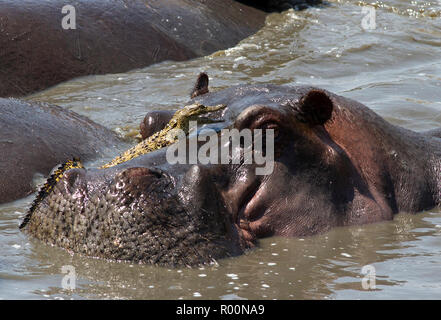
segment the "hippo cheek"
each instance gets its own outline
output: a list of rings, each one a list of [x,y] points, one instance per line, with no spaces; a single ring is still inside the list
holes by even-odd
[[[225,201],[224,197],[219,197],[220,192],[217,185],[213,180],[214,175],[212,170],[203,166],[193,165],[186,173],[183,178],[179,192],[180,201],[194,219],[197,228],[206,230],[210,234],[216,234],[229,243],[232,253],[240,253],[245,249],[253,246],[252,243],[241,237],[241,233],[234,221],[234,217],[228,209],[228,205],[229,201]]]
[[[260,222],[265,213],[268,203],[266,200],[265,193],[267,190],[261,180],[260,176],[257,176],[254,169],[250,170],[243,165],[235,174],[232,180],[225,189],[221,191],[221,195],[227,208],[240,235],[243,240],[251,245],[255,243],[256,239],[264,236],[269,233],[269,230],[262,230]]]
[[[249,200],[241,209],[239,213],[239,219],[241,227],[256,235],[258,237],[264,237],[272,234],[272,228],[266,223],[264,223],[265,218],[264,218],[266,210],[270,206],[269,202],[264,200],[264,195],[267,191],[265,186],[262,185],[254,194]]]
[[[281,177],[269,177],[259,183],[253,190],[241,207],[238,213],[238,219],[241,229],[252,235],[256,238],[262,238],[279,234],[280,226],[285,230],[291,223],[291,218],[293,215],[293,208],[291,200],[293,195],[288,187],[290,183]]]

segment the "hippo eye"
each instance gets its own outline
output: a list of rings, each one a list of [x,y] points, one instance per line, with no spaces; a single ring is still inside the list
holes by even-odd
[[[274,137],[275,139],[278,138],[280,130],[279,126],[277,123],[273,122],[266,122],[262,124],[257,128],[263,130],[263,134],[265,134],[265,130],[269,129],[273,129],[274,131]]]
[[[234,127],[240,131],[243,129],[248,129],[252,131],[253,139],[253,150],[261,150],[264,157],[267,149],[266,144],[269,137],[273,138],[274,145],[269,146],[274,149],[276,158],[285,144],[284,142],[288,136],[286,133],[290,132],[289,128],[289,124],[286,117],[276,109],[261,105],[253,105],[244,110],[237,118]],[[270,135],[269,129],[274,133]]]
[[[277,122],[269,120],[270,121],[266,121],[259,123],[259,124],[255,129],[262,129],[263,143],[266,148],[265,144],[266,140],[266,133],[268,129],[272,129],[274,133],[273,138],[274,136],[274,142],[277,143],[280,141],[281,137],[281,128],[279,124]]]
[[[267,131],[268,129],[273,130],[273,135],[274,139],[273,141],[275,145],[276,150],[275,151],[277,152],[279,144],[280,144],[282,135],[281,132],[282,132],[280,124],[277,122],[269,120],[270,121],[266,121],[259,123],[259,125],[254,129],[261,129],[262,131],[262,155],[266,157],[267,144],[266,146],[267,138]]]

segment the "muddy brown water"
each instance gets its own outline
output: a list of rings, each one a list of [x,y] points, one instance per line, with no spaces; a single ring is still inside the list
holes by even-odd
[[[441,1],[408,1],[394,0],[375,3],[375,25],[369,25],[367,3],[360,1],[332,1],[325,8],[313,8],[300,12],[289,11],[268,16],[265,28],[233,48],[202,58],[183,63],[166,62],[140,70],[122,74],[87,77],[68,82],[27,98],[34,101],[48,101],[83,114],[127,137],[135,136],[138,124],[148,109],[177,109],[185,103],[195,77],[201,70],[210,73],[212,91],[243,83],[307,84],[321,87],[364,103],[392,123],[419,131],[441,127]],[[169,269],[152,266],[110,262],[79,256],[30,238],[19,231],[18,226],[33,197],[0,206],[0,298],[61,299],[133,299],[344,299],[441,299],[441,209],[437,208],[417,215],[398,214],[393,221],[361,226],[337,228],[325,234],[299,239],[270,238],[261,240],[259,247],[243,256],[219,261],[217,265],[192,269]],[[76,274],[76,289],[64,290],[62,266],[74,266]],[[365,289],[362,285],[365,275],[361,269],[367,265],[375,267],[375,289]]]

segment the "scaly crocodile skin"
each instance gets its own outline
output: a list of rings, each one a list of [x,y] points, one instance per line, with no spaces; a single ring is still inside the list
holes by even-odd
[[[67,170],[78,168],[85,168],[82,164],[79,159],[74,158],[73,160],[70,160],[62,164],[58,169],[53,172],[40,190],[37,196],[33,202],[28,212],[19,228],[23,228],[29,221],[35,209],[47,196],[52,190],[56,184]]]
[[[187,135],[189,128],[189,121],[194,120],[200,120],[199,123],[209,123],[214,121],[206,118],[202,119],[198,118],[198,116],[204,114],[220,110],[226,107],[225,105],[209,106],[205,106],[197,103],[195,104],[189,105],[177,111],[164,129],[156,133],[125,152],[100,168],[101,169],[108,168],[130,160],[139,156],[162,148],[171,145],[177,141],[176,134],[176,129],[182,129]]]
[[[156,133],[125,152],[108,163],[100,167],[100,169],[108,168],[130,160],[142,155],[162,148],[177,142],[176,134],[176,130],[181,129],[187,134],[189,130],[189,121],[194,120],[199,120],[199,123],[211,123],[217,121],[206,118],[198,118],[198,116],[223,109],[227,106],[223,105],[211,106],[206,106],[196,103],[197,104],[188,105],[176,112],[164,129]],[[48,179],[39,192],[36,198],[32,204],[20,227],[23,228],[29,221],[35,209],[50,193],[56,184],[67,170],[78,168],[84,168],[79,159],[74,158],[61,165]]]

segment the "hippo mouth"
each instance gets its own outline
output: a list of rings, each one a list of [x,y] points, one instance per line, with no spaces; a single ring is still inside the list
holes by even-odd
[[[109,168],[105,170],[77,168],[66,171],[50,192],[34,209],[24,228],[29,233],[49,244],[54,245],[89,256],[114,260],[170,266],[191,266],[212,263],[218,259],[242,254],[249,246],[247,239],[243,240],[230,215],[226,211],[219,197],[212,197],[195,202],[187,192],[189,186],[165,171],[158,168],[133,167],[126,169]]]
[[[234,212],[233,217],[234,220],[241,231],[241,235],[244,240],[246,240],[251,247],[255,241],[256,237],[255,231],[253,229],[253,221],[258,219],[260,215],[258,211],[256,211],[256,204],[259,200],[258,193],[262,184],[255,182],[248,187],[243,193],[240,198],[239,204],[236,211]]]

